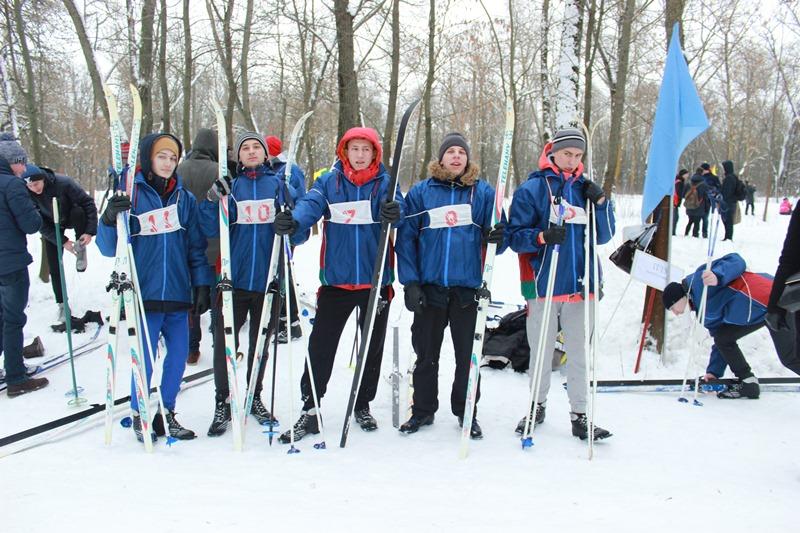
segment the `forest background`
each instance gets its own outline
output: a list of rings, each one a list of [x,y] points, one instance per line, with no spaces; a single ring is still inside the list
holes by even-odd
[[[492,183],[497,173],[506,97],[513,99],[517,117],[513,149],[511,187],[519,185],[536,166],[544,142],[557,127],[584,122],[593,133],[594,174],[608,192],[641,193],[653,118],[672,24],[679,22],[685,55],[712,126],[685,150],[680,165],[691,170],[704,161],[734,160],[737,172],[768,196],[796,196],[800,184],[800,9],[797,1],[750,2],[743,0],[551,0],[530,1],[450,0],[215,0],[2,0],[1,129],[16,132],[34,162],[74,176],[89,190],[104,190],[110,155],[103,83],[111,86],[121,101],[123,118],[130,113],[129,83],[137,85],[145,106],[142,132],[169,131],[179,136],[188,150],[198,128],[213,126],[212,98],[225,106],[230,138],[246,128],[286,138],[295,120],[307,110],[314,110],[297,157],[309,176],[332,163],[336,140],[347,127],[364,124],[381,132],[387,167],[399,114],[414,99],[423,98],[404,152],[401,183],[404,190],[426,173],[426,164],[445,133],[459,130],[470,140],[473,156]]]

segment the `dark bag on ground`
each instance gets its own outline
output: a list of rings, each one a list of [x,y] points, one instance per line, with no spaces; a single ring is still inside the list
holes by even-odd
[[[483,363],[494,369],[504,369],[510,364],[515,371],[525,371],[529,368],[530,350],[526,333],[526,327],[527,309],[522,309],[508,314],[502,317],[497,327],[493,328],[487,328],[485,332],[485,340],[483,346]]]
[[[609,259],[617,266],[628,274],[631,272],[634,254],[637,249],[651,254],[654,242],[653,237],[657,229],[657,224],[649,224],[644,226],[633,238],[627,240],[610,255]]]
[[[786,279],[783,291],[777,305],[789,312],[795,312],[800,310],[800,272],[796,272]]]

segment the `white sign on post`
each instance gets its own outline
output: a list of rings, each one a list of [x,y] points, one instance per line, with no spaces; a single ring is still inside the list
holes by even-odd
[[[642,251],[637,249],[635,252],[631,272],[631,276],[635,279],[644,283],[658,290],[662,291],[669,282],[680,282],[684,276],[684,270],[673,265],[671,266],[665,261]],[[669,277],[666,276],[669,267]]]

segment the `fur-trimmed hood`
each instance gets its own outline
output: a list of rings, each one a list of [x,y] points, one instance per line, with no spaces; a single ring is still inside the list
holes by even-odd
[[[433,159],[428,166],[428,172],[431,177],[444,182],[449,182],[454,181],[465,186],[473,186],[480,178],[480,167],[475,163],[469,160],[467,168],[463,175],[458,177],[451,172],[445,169],[439,161]]]

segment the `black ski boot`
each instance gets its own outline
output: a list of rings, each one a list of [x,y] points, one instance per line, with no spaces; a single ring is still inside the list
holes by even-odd
[[[191,440],[197,438],[195,432],[185,428],[178,422],[175,416],[176,414],[174,410],[169,410],[166,415],[167,424],[170,436],[179,440]]]
[[[270,413],[261,400],[260,395],[253,396],[254,397],[250,412],[256,419],[260,425],[267,425],[271,423],[273,426],[278,425],[278,420]]]
[[[572,434],[582,440],[586,440],[588,437],[588,420],[585,413],[578,413],[570,412],[572,430]],[[594,424],[594,440],[596,441],[605,439],[613,435],[610,432]]]
[[[361,409],[356,409],[354,412],[354,416],[355,420],[359,425],[361,429],[368,432],[376,430],[378,427],[377,423],[374,417],[371,415],[369,407]]]
[[[137,440],[142,443],[144,442],[144,438],[142,428],[141,418],[138,414],[134,414],[132,421],[132,426],[136,436]],[[152,427],[151,429],[151,435],[152,442],[156,442],[157,438],[156,434],[152,432]]]
[[[285,444],[291,443],[291,432],[294,432],[294,440],[298,441],[308,434],[316,434],[320,433],[319,426],[315,408],[307,412],[302,412],[298,420],[293,427],[282,434],[278,439],[280,443]]]
[[[546,407],[544,403],[537,403],[536,406],[536,411],[534,416],[533,409],[531,409],[530,415],[534,420],[534,425],[537,426],[544,422],[545,418],[546,411]],[[527,417],[523,417],[519,422],[515,430],[516,433],[522,435],[525,429]]]
[[[478,440],[483,438],[482,430],[476,418],[473,418],[470,430],[470,438],[474,440]],[[458,417],[459,428],[463,428],[463,417]]]
[[[227,429],[231,419],[230,405],[224,400],[220,401],[216,401],[214,414],[212,422],[208,430],[207,435],[210,437],[214,437],[223,435]]]
[[[420,416],[412,414],[408,421],[401,425],[399,429],[400,432],[408,434],[415,433],[423,426],[432,425],[434,421],[434,415],[428,415]]]
[[[152,422],[151,427],[153,431],[158,437],[162,437],[166,436],[166,433],[163,419],[160,411],[156,413],[156,414]]]
[[[727,390],[718,393],[717,397],[721,399],[758,399],[760,395],[760,387],[756,377],[752,376],[738,382],[730,385]]]
[[[291,340],[299,340],[302,336],[302,329],[299,321],[296,321],[291,324],[290,329]],[[285,344],[289,341],[287,339],[286,322],[282,319],[280,330],[278,334],[278,344]]]

